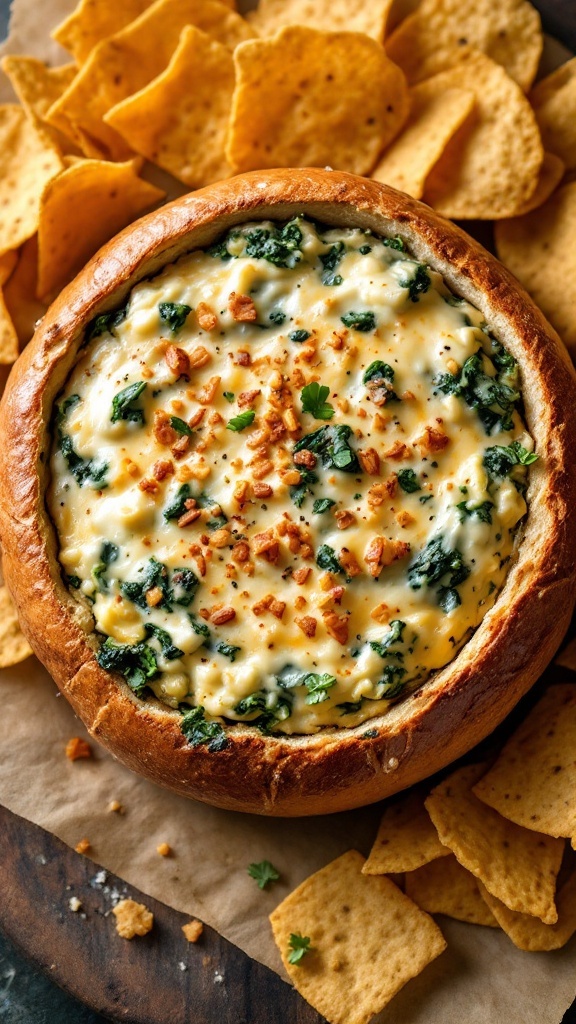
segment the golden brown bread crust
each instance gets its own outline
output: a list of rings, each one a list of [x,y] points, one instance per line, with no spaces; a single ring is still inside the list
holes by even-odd
[[[440,769],[486,736],[530,687],[553,655],[569,622],[576,594],[576,377],[561,342],[514,278],[477,243],[425,206],[385,186],[343,173],[312,169],[267,171],[237,177],[191,194],[138,221],[101,250],[49,310],[12,373],[0,411],[0,516],[5,574],[30,643],[93,736],[132,769],[184,795],[232,809],[285,816],[333,812],[381,799]],[[496,333],[520,362],[526,420],[541,458],[531,471],[528,515],[515,562],[497,602],[455,660],[387,714],[353,729],[329,730],[313,736],[268,738],[242,724],[228,728],[229,746],[218,753],[186,744],[175,714],[156,702],[137,701],[119,676],[109,674],[97,665],[91,616],[69,595],[60,578],[55,535],[44,503],[52,405],[71,368],[87,322],[100,313],[119,306],[133,285],[189,249],[204,246],[233,224],[251,219],[286,218],[301,211],[327,223],[364,226],[385,234],[400,234],[412,252],[442,273],[451,288],[482,310]]]

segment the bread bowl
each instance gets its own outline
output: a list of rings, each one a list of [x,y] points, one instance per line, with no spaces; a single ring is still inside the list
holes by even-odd
[[[140,220],[103,248],[51,307],[16,365],[1,405],[0,424],[3,440],[0,462],[3,484],[0,498],[4,571],[21,616],[22,626],[32,646],[93,736],[130,768],[182,794],[223,807],[249,812],[290,816],[333,812],[381,799],[434,772],[469,749],[492,730],[533,683],[556,649],[568,624],[575,599],[576,479],[571,453],[576,437],[576,389],[574,371],[558,338],[512,276],[458,228],[433,213],[430,209],[387,187],[343,173],[313,169],[268,171],[237,177],[187,196]],[[178,354],[167,355],[169,345],[180,352],[185,345],[189,356],[199,347],[210,348],[212,374],[231,362],[227,351],[221,355],[209,332],[215,328],[198,324],[199,302],[191,320],[189,340],[177,318],[170,323],[170,311],[152,326],[145,302],[135,321],[127,314],[114,318],[138,283],[149,281],[133,294],[138,297],[160,287],[164,304],[179,307],[185,321],[192,307],[182,302],[171,265],[186,253],[202,251],[193,260],[218,259],[222,252],[206,257],[201,253],[238,226],[272,221],[287,224],[302,215],[327,226],[318,231],[325,235],[329,228],[372,232],[371,245],[381,251],[383,240],[400,239],[394,259],[411,259],[413,270],[423,263],[441,276],[453,295],[472,305],[489,324],[498,343],[518,361],[523,409],[513,411],[515,436],[529,437],[523,433],[525,424],[539,457],[516,488],[519,494],[526,487],[527,512],[510,526],[510,548],[498,570],[502,573],[491,593],[480,596],[487,609],[473,630],[466,619],[466,637],[451,638],[456,654],[446,665],[429,663],[430,674],[415,688],[407,687],[389,704],[382,701],[382,687],[377,701],[351,719],[354,724],[341,726],[334,718],[324,719],[326,690],[336,685],[318,680],[325,666],[319,666],[315,687],[309,685],[302,691],[309,697],[315,688],[323,695],[313,703],[289,692],[290,718],[315,731],[287,733],[275,727],[268,735],[249,723],[256,718],[254,711],[242,716],[235,703],[233,715],[208,719],[208,728],[192,742],[182,733],[178,695],[171,701],[178,706],[170,709],[164,701],[170,694],[161,690],[162,702],[141,685],[131,688],[117,671],[107,669],[121,663],[102,656],[103,640],[101,633],[113,634],[102,627],[96,633],[92,609],[107,596],[97,582],[119,555],[105,558],[92,574],[92,604],[77,594],[68,569],[67,578],[59,560],[75,544],[82,555],[83,533],[66,535],[66,518],[59,520],[58,536],[54,524],[63,493],[57,488],[68,486],[63,474],[77,456],[73,445],[62,454],[63,418],[71,412],[80,437],[84,422],[93,423],[70,391],[75,372],[86,382],[95,381],[95,404],[99,401],[97,364],[90,364],[93,352],[105,353],[97,358],[117,358],[124,344],[121,323],[144,323],[143,348],[133,356],[145,364],[152,331],[157,333],[160,349],[154,349],[153,358],[171,371],[170,388],[179,387],[179,406],[170,405],[170,411],[190,413],[184,397],[191,384],[193,367],[178,365]],[[469,564],[462,573],[462,557],[454,544],[448,552],[461,558],[440,576],[422,574],[422,553],[425,543],[401,553],[396,561],[410,577],[411,599],[419,599],[417,591],[433,587],[436,605],[444,601],[443,615],[455,614],[463,602],[459,592],[446,600],[439,591],[463,591],[474,577]],[[343,326],[344,348],[360,368],[364,391],[357,403],[375,401],[364,354],[381,327],[374,320],[358,321],[358,309],[341,316],[338,295],[351,294],[337,291],[333,276],[334,266],[321,262],[333,278],[325,283],[331,292],[320,316],[330,320],[330,303]],[[131,390],[129,374],[113,381],[116,394],[113,417],[105,412],[115,429],[113,449],[145,425],[141,405],[144,387]],[[233,629],[244,630],[251,668],[250,685],[254,689],[254,662],[260,655],[264,666],[268,665],[267,644],[259,646],[257,632],[264,619],[244,604]],[[283,553],[279,561],[261,559],[255,572],[276,602],[286,596],[294,580],[278,571],[286,566],[290,555]],[[431,284],[411,290],[400,272],[392,301],[394,324],[402,322],[411,310],[425,309],[416,304]],[[125,570],[131,587],[131,611],[141,606],[140,620],[150,622],[156,605],[141,598],[156,588],[161,609],[164,600],[162,580],[157,578],[147,590],[134,591],[135,560]],[[482,520],[465,489],[449,507],[463,505],[453,523],[474,519],[476,551],[489,535],[481,533]],[[373,619],[372,626],[385,636],[380,646],[386,649],[402,638],[402,622],[387,609],[380,621]],[[246,270],[241,259],[229,260],[227,248],[221,267],[231,267],[244,292],[262,285],[262,276]],[[283,441],[292,459],[303,429],[310,445],[312,425],[325,426],[315,415],[307,421],[300,403],[296,410],[306,423]],[[140,481],[150,479],[149,466],[136,467],[135,488],[130,494],[157,501],[158,489],[139,488]],[[378,605],[385,604],[386,574],[365,571],[360,587],[385,585],[378,592]],[[215,601],[216,609],[203,608],[205,618],[191,617],[217,635],[220,601]],[[321,567],[333,592],[340,570],[316,564],[317,550],[308,556],[316,578]],[[338,404],[338,394],[331,388],[332,414],[326,414],[326,422],[343,414],[354,416],[357,408]],[[249,333],[254,321],[250,305],[240,302],[249,315],[244,319],[228,307],[228,311],[235,323],[247,324],[249,344],[259,345]],[[97,446],[91,450],[93,468],[101,457],[92,484],[102,485],[105,460]],[[169,476],[171,489],[185,481],[177,452]],[[452,393],[446,409],[466,407],[472,419],[479,409]],[[223,422],[213,426],[226,444],[241,432]],[[322,581],[310,595],[318,621],[322,619],[321,592]],[[162,637],[158,627],[144,633],[141,624],[139,634],[162,646]],[[393,390],[381,360],[377,387]],[[299,718],[295,711],[313,708],[321,704],[319,718]],[[335,471],[330,478],[336,500],[345,484]],[[415,498],[428,497],[406,491],[414,521],[418,519]],[[408,409],[415,396],[408,389],[395,397]],[[264,634],[269,639],[278,621],[273,614],[266,619]],[[163,514],[154,522],[168,534],[172,517]],[[296,630],[279,634],[291,649],[296,646]],[[339,341],[333,341],[330,359],[344,359]],[[177,517],[198,509],[197,501],[188,499]],[[295,477],[282,484],[272,477],[284,499]],[[218,327],[228,322],[226,308],[215,310]],[[430,294],[442,294],[442,281],[434,276]],[[418,491],[426,485],[422,463],[418,461]],[[409,450],[424,453],[413,430]],[[178,435],[188,438],[193,430],[185,424],[175,428]],[[303,379],[319,376],[314,373],[314,351]],[[211,538],[192,555],[196,560],[211,547]],[[370,422],[387,410],[370,405]],[[471,323],[461,333],[468,343],[476,328]],[[98,444],[110,442],[110,426],[106,426]],[[352,592],[350,614],[356,616],[353,594],[354,581],[346,577]],[[174,594],[178,582],[170,577],[171,601],[179,603]],[[236,530],[226,550],[244,539]],[[366,253],[372,277],[376,274],[373,255]],[[448,293],[443,296],[447,312],[455,307]],[[432,428],[451,433],[449,420]],[[379,469],[362,464],[363,473],[377,475]],[[97,492],[107,503],[111,495],[103,486]],[[448,372],[462,382],[462,366]],[[357,260],[360,250],[352,247],[346,258]],[[104,522],[113,513],[113,505],[105,504]],[[330,655],[332,641],[339,642],[334,636],[321,649]],[[436,398],[443,402],[446,392],[436,385]],[[78,491],[82,491],[87,475],[81,470]],[[371,509],[373,528],[382,513]],[[112,590],[120,605],[123,599],[115,583]],[[394,307],[394,302],[404,302],[402,317]],[[318,337],[321,352],[326,352],[326,338]],[[497,501],[487,503],[496,517]],[[354,454],[358,443],[358,436],[349,446]],[[403,663],[393,651],[393,666]],[[227,678],[242,682],[241,672]],[[379,424],[385,435],[390,420]],[[402,678],[402,673],[392,672],[388,679]],[[215,563],[220,558],[218,547],[212,554]],[[164,514],[170,505],[162,495]],[[365,507],[355,517],[363,522]],[[233,507],[223,510],[233,520]],[[245,516],[240,527],[250,531]],[[409,368],[400,366],[399,380]],[[303,518],[308,529],[311,519],[308,513]],[[433,617],[432,634],[440,620]],[[314,674],[306,663],[307,679]],[[183,605],[189,618],[190,601]],[[236,298],[252,300],[236,291]],[[496,429],[492,418],[486,429]],[[390,467],[398,478],[397,463]],[[124,380],[130,387],[118,390]],[[317,448],[316,464],[323,453]],[[425,336],[426,316],[421,321]],[[164,675],[150,674],[153,681]],[[338,704],[362,703],[363,699]],[[295,687],[293,679],[284,690]],[[450,440],[457,453],[456,438]],[[157,278],[163,267],[170,269]],[[205,343],[198,347],[198,335]],[[324,254],[332,247],[327,241]],[[423,431],[431,424],[422,422]],[[150,387],[145,395],[154,396]],[[216,484],[223,482],[216,473]],[[428,538],[434,540],[433,527]],[[78,506],[85,516],[86,507]],[[332,599],[338,604],[339,593]]]

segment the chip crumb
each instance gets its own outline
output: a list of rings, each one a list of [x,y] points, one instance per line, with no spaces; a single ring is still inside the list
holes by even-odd
[[[108,811],[117,813],[121,814],[124,813],[124,809],[121,803],[116,800],[111,800],[108,806]]]
[[[157,846],[157,852],[160,856],[165,857],[169,857],[172,853],[172,849],[168,843],[164,842]]]
[[[131,939],[136,935],[142,936],[150,932],[153,926],[154,916],[145,906],[131,899],[123,899],[113,908],[112,912],[116,918],[116,931],[122,938]]]
[[[65,750],[66,756],[69,760],[74,761],[80,759],[87,759],[92,757],[92,751],[90,746],[87,741],[78,737],[73,737],[67,742]]]
[[[203,923],[196,919],[194,919],[182,926],[182,930],[188,942],[192,943],[196,943],[202,934],[203,932]]]
[[[178,963],[178,967],[182,972],[187,971],[188,967],[187,966],[183,961],[179,961]]]
[[[69,906],[70,910],[76,913],[81,910],[82,904],[78,897],[74,896],[69,899]]]
[[[91,848],[91,843],[87,838],[83,838],[76,844],[75,850],[77,853],[84,854],[88,852]]]

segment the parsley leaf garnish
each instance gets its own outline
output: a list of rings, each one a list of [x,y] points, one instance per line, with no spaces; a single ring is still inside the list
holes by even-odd
[[[183,303],[165,302],[161,302],[158,306],[160,318],[163,323],[167,324],[173,334],[177,333],[181,330],[185,323],[187,318],[192,311],[192,307]]]
[[[262,890],[266,888],[270,883],[279,880],[280,875],[276,868],[268,860],[264,860],[258,863],[251,863],[248,867],[247,872],[251,878],[257,881],[258,887]]]
[[[303,936],[299,933],[291,933],[289,939],[289,945],[288,962],[293,965],[299,965],[304,956],[314,948],[310,946],[311,939],[307,936]]]
[[[325,420],[331,419],[335,412],[334,407],[326,401],[330,391],[328,386],[319,385],[318,382],[311,382],[302,389],[301,395],[302,407],[303,411],[312,414],[316,419]]]
[[[246,410],[229,420],[226,428],[235,432],[240,432],[253,423],[255,416],[255,411],[250,409],[251,410]]]
[[[177,433],[181,435],[185,435],[191,437],[193,436],[193,432],[189,426],[184,420],[174,415],[170,417],[170,424]]]

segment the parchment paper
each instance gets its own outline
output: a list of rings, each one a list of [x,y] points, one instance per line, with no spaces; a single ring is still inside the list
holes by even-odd
[[[72,847],[85,837],[90,840],[93,860],[148,894],[181,911],[199,917],[253,957],[282,974],[282,966],[270,933],[267,916],[277,903],[305,877],[352,846],[366,854],[375,834],[381,810],[377,807],[322,818],[271,820],[221,811],[177,797],[132,774],[93,743],[94,758],[71,763],[63,754],[67,740],[87,733],[40,664],[33,657],[20,666],[0,673],[0,802],[10,810],[50,831]],[[377,1020],[385,1024],[547,1024],[558,1024],[576,992],[576,938],[563,950],[552,953],[529,954],[518,951],[502,932],[439,918],[449,944],[447,952],[401,992]],[[70,0],[16,0],[13,11],[13,32],[3,52],[26,52],[57,63],[67,58],[49,39],[48,32],[74,5]],[[249,862],[269,859],[281,873],[281,881],[262,893],[246,872]],[[173,848],[173,857],[162,858],[155,848],[165,841]],[[0,82],[0,101],[14,101],[7,82]],[[124,807],[123,815],[107,809],[114,799]],[[63,907],[70,895],[62,891]]]

